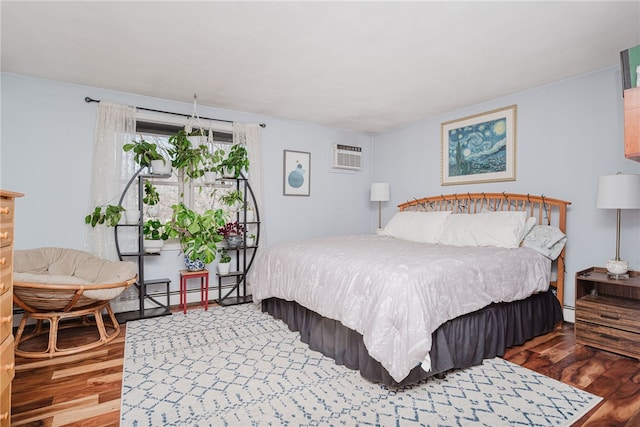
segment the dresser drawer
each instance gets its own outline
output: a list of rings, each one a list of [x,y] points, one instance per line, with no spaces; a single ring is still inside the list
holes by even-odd
[[[8,291],[12,289],[12,277],[13,265],[12,246],[0,248],[0,294],[3,294]]]
[[[12,333],[12,308],[13,304],[11,292],[6,292],[0,296],[0,342],[1,342]]]
[[[631,357],[640,358],[640,334],[607,327],[601,325],[582,322],[576,319],[575,327],[576,341],[580,343],[626,355]]]
[[[607,296],[594,296],[588,295],[577,300],[575,314],[576,318],[576,322],[581,321],[600,325],[640,334],[640,301]]]
[[[8,223],[11,224],[14,222],[14,206],[15,204],[13,199],[9,199],[2,197],[0,199],[0,224],[4,225]]]
[[[0,343],[0,382],[3,386],[10,383],[14,377],[15,372],[14,349],[14,340],[12,335],[9,335],[5,340]]]
[[[9,246],[13,242],[14,238],[14,204],[13,200],[4,198],[0,198],[0,247]]]
[[[2,383],[0,389],[0,427],[9,427],[10,423],[11,397],[11,383]]]
[[[14,239],[14,228],[13,224],[2,224],[0,227],[0,247],[7,247],[11,245]]]

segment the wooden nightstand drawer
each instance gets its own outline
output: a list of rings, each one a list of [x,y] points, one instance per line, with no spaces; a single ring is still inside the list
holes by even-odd
[[[636,333],[640,334],[640,301],[606,296],[594,296],[588,295],[581,298],[576,301],[576,322],[582,321],[614,328]]]
[[[640,334],[630,332],[590,323],[576,321],[575,325],[576,341],[583,344],[615,352],[632,357],[637,358],[640,353]]]

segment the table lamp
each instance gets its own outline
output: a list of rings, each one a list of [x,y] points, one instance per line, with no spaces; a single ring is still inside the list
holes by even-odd
[[[381,225],[381,202],[390,200],[389,183],[372,183],[371,188],[371,192],[370,201],[375,202],[373,201],[378,201],[378,229],[382,228]]]
[[[617,209],[616,238],[616,257],[606,262],[608,273],[611,278],[619,279],[628,277],[626,273],[629,269],[629,263],[620,259],[620,229],[621,209],[640,209],[640,175],[632,174],[623,174],[619,173],[615,175],[602,176],[599,178],[596,204],[597,208],[606,209]]]

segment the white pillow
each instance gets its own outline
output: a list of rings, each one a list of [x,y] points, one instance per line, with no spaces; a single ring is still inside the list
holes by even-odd
[[[446,221],[437,239],[438,243],[455,246],[492,246],[508,248],[518,248],[525,234],[527,221],[527,213],[519,211],[499,211],[475,214],[459,214],[451,215]]]
[[[528,247],[537,251],[552,260],[557,258],[564,247],[567,239],[566,235],[558,228],[553,226],[537,225],[526,236],[522,244],[523,247]]]
[[[436,243],[436,239],[443,225],[452,212],[448,211],[425,212],[413,211],[403,211],[396,213],[386,225],[381,234],[390,236],[399,239],[423,243]]]

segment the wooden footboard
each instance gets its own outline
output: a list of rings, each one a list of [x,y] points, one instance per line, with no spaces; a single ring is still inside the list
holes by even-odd
[[[536,218],[539,225],[550,225],[558,227],[566,235],[566,216],[567,206],[572,202],[556,199],[548,198],[543,195],[538,196],[526,194],[502,193],[458,193],[421,198],[408,201],[397,206],[402,211],[408,210],[419,211],[451,211],[455,213],[478,213],[490,211],[523,211]],[[556,288],[556,296],[563,307],[565,270],[564,259],[565,249],[563,249],[556,261],[557,279],[551,282],[551,286]]]

